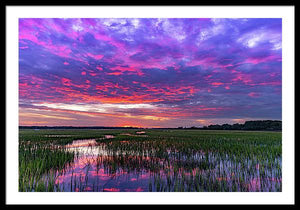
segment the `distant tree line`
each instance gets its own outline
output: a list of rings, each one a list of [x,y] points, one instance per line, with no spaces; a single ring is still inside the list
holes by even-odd
[[[204,126],[202,128],[193,126],[194,127],[187,128],[179,127],[177,128],[184,129],[194,129],[213,130],[270,130],[281,131],[282,129],[282,121],[276,120],[258,120],[256,121],[247,121],[243,124],[241,124],[237,123],[232,125],[228,124],[224,124],[220,125],[219,124]]]
[[[256,121],[247,121],[243,124],[241,124],[237,123],[232,125],[228,124],[224,124],[220,125],[218,124],[199,127],[194,126],[190,127],[167,128],[152,128],[155,129],[191,129],[212,130],[252,130],[281,131],[282,129],[282,121],[276,120],[258,120]],[[19,126],[19,129],[141,129],[143,128],[135,127],[116,127],[94,126],[43,126]]]

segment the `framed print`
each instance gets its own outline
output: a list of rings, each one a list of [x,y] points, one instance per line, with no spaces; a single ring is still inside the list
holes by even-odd
[[[25,6],[7,6],[6,14],[7,64],[7,139],[6,180],[7,202],[11,204],[166,204],[294,204],[294,47],[294,6]]]

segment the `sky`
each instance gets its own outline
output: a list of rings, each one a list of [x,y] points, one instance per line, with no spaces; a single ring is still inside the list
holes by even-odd
[[[242,123],[248,120],[281,120],[282,109],[282,23],[280,18],[221,19],[185,18],[89,18],[78,19],[69,18],[20,18],[19,23],[19,125],[62,126],[101,126],[174,127],[202,126],[211,124]]]

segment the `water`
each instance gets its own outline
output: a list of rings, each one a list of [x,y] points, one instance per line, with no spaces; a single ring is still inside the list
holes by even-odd
[[[125,149],[129,141],[120,141],[121,147],[124,143],[124,149],[120,150],[114,150],[109,147],[114,136],[109,135],[104,138],[107,142],[97,143],[95,139],[83,140],[77,140],[72,143],[65,146],[66,150],[76,154],[73,162],[60,171],[55,172],[55,181],[56,191],[77,192],[122,192],[177,191],[281,191],[281,174],[276,169],[260,171],[261,165],[254,160],[248,160],[243,163],[235,161],[226,156],[221,157],[213,153],[206,153],[199,151],[191,155],[187,155],[170,149],[166,152],[167,156],[163,157],[157,155],[155,150],[146,150],[140,151]],[[275,163],[281,164],[281,159],[276,159]]]
[[[105,148],[105,144],[97,143],[94,138],[89,140],[77,140],[70,144],[66,145],[67,151],[77,153],[73,163],[67,167],[62,171],[58,171],[56,174],[56,182],[59,186],[60,191],[124,191],[126,192],[133,191],[137,192],[142,191],[148,191],[148,181],[151,174],[147,170],[133,171],[124,170],[120,168],[107,167],[106,163],[111,161],[112,157],[109,151]],[[114,138],[114,137],[110,135],[105,137],[107,139]],[[120,152],[115,154],[123,155]]]

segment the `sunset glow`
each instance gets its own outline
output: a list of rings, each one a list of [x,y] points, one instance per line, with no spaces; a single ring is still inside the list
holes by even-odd
[[[110,126],[164,127],[197,126],[219,123],[242,123],[246,120],[265,119],[281,120],[282,86],[282,28],[281,19],[272,18],[228,19],[172,18],[168,19],[144,18],[137,19],[133,18],[70,19],[66,18],[21,18],[19,24],[19,125]]]

